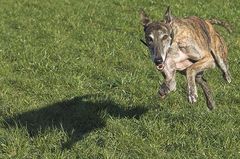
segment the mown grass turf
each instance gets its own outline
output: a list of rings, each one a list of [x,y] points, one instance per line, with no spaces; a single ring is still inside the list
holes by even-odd
[[[240,80],[239,76],[240,56],[239,18],[240,12],[240,3],[236,0],[191,1],[187,0],[181,1],[173,0],[169,1],[117,0],[106,1],[90,0],[30,0],[0,0],[0,132],[0,158],[161,158],[240,158]],[[155,19],[161,19],[167,5],[170,5],[175,16],[181,17],[195,15],[205,18],[215,17],[229,21],[234,28],[234,32],[229,34],[223,29],[217,26],[229,47],[229,62],[233,79],[231,84],[226,84],[218,70],[207,70],[206,77],[213,90],[217,108],[212,112],[208,112],[201,89],[199,97],[197,104],[191,105],[187,102],[185,77],[177,75],[177,91],[168,96],[165,100],[160,100],[157,95],[159,84],[163,78],[155,69],[149,58],[147,49],[138,40],[144,36],[139,20],[138,9],[143,8]]]

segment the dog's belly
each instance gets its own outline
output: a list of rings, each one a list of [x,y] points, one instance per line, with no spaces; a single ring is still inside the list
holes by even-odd
[[[191,61],[187,60],[182,60],[184,61],[177,62],[176,65],[176,69],[181,71],[184,70],[193,64]]]

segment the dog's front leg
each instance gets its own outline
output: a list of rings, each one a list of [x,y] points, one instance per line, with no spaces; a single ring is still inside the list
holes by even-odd
[[[175,78],[176,74],[175,63],[174,63],[171,61],[167,61],[164,69],[162,73],[164,77],[164,81],[160,87],[159,92],[160,97],[163,98],[169,93],[176,90],[176,82]]]

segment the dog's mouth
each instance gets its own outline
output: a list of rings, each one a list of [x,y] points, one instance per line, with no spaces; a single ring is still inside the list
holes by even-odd
[[[156,66],[156,67],[158,71],[162,71],[164,68],[164,64],[159,64],[157,65]]]

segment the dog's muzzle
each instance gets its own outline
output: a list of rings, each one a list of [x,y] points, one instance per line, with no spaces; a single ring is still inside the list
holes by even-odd
[[[154,61],[155,65],[156,63],[157,70],[161,71],[162,69],[163,71],[164,66],[162,58],[155,58]]]
[[[162,71],[164,69],[164,65],[163,64],[159,64],[158,66],[157,64],[157,69],[158,71]]]

